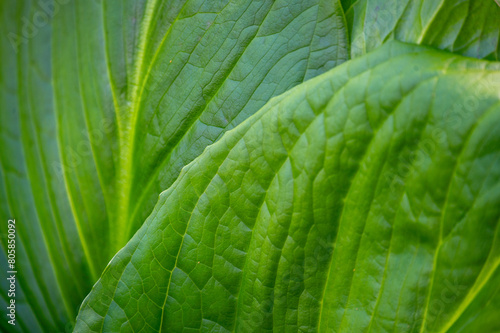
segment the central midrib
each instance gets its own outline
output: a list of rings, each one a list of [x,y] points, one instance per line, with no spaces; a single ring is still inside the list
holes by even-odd
[[[142,94],[143,84],[146,80],[149,74],[149,68],[141,81],[141,75],[144,70],[144,65],[145,47],[150,34],[151,24],[157,4],[158,0],[152,0],[147,3],[143,21],[140,30],[139,52],[137,54],[135,70],[132,81],[131,104],[124,106],[127,110],[126,114],[131,114],[125,121],[122,128],[118,131],[119,135],[120,157],[118,173],[117,178],[118,198],[116,209],[116,228],[111,236],[112,242],[111,247],[113,248],[112,252],[116,252],[122,248],[128,241],[127,228],[120,227],[123,225],[127,226],[129,219],[129,206],[131,194],[133,158],[134,145],[136,132],[136,125],[140,98]]]
[[[151,25],[151,16],[144,20],[148,27],[141,36],[147,36],[141,39],[141,51],[137,61],[137,67],[141,70],[136,70],[134,89],[132,93],[132,105],[130,109],[131,119],[124,129],[123,134],[120,138],[120,142],[124,143],[121,147],[124,154],[120,154],[121,161],[119,179],[120,197],[117,216],[117,221],[125,221],[125,228],[121,228],[114,242],[117,246],[116,250],[118,250],[127,243],[133,230],[132,231],[133,222],[143,198],[149,190],[159,172],[175,148],[199,117],[212,101],[219,91],[222,83],[205,104],[197,113],[192,122],[188,127],[184,134],[179,137],[162,159],[161,163],[155,169],[143,189],[139,199],[136,203],[131,215],[131,205],[130,200],[132,193],[133,169],[133,165],[135,141],[135,130],[143,92],[152,68],[165,41],[177,21],[181,15],[188,1],[186,1],[164,35],[161,42],[157,48],[154,55],[146,69],[143,62],[144,52],[144,47],[149,37],[149,28]],[[226,77],[232,72],[245,52],[242,52],[234,61],[232,65],[228,70]],[[258,34],[260,29],[257,29],[254,35],[248,42],[245,48],[249,46]],[[146,17],[156,7],[156,3],[146,10]],[[266,19],[271,9],[262,19],[262,23]],[[141,81],[141,73],[145,74]]]

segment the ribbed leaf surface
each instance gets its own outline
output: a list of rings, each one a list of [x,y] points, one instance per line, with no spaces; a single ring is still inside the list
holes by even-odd
[[[420,46],[391,42],[367,55],[350,61],[271,100],[259,112],[229,132],[184,168],[176,182],[162,194],[152,214],[132,239],[111,262],[83,304],[77,320],[77,332],[262,332],[266,331],[337,332],[497,332],[500,298],[500,180],[500,66],[496,63],[469,59]]]

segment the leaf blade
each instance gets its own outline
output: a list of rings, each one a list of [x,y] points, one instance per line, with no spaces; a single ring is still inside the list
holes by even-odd
[[[121,327],[150,330],[275,330],[287,329],[352,331],[435,330],[445,327],[447,320],[466,326],[477,322],[462,316],[459,307],[468,308],[466,298],[489,257],[498,259],[498,199],[496,195],[498,148],[498,65],[464,58],[418,46],[391,42],[370,54],[345,64],[272,100],[255,115],[227,134],[186,167],[172,187],[163,192],[153,213],[127,246],[120,251],[82,306],[76,326],[82,331],[111,330]],[[473,300],[477,305],[496,301],[495,274],[487,283],[489,293]],[[481,97],[467,115],[453,108],[454,103],[464,106],[474,88]],[[456,219],[469,206],[472,212],[486,211],[480,228],[475,227],[478,217]],[[458,277],[458,294],[451,303],[442,299],[442,292],[455,282]],[[491,317],[478,324],[495,330],[494,308],[489,309]],[[476,194],[468,195],[454,189],[464,184],[463,176]],[[437,314],[433,301],[444,303],[444,309]],[[408,157],[423,151],[427,154],[409,162]],[[477,249],[468,259],[454,256]],[[456,248],[457,239],[463,240],[463,248]],[[481,207],[475,206],[475,197],[481,198]],[[452,124],[457,114],[462,121]],[[457,204],[467,199],[464,208]],[[439,237],[442,217],[443,235]]]

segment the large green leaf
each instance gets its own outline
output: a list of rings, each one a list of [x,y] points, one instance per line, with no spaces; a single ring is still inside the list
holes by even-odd
[[[129,243],[116,255],[82,305],[75,330],[79,332],[211,332],[246,331],[359,332],[500,332],[500,154],[500,64],[471,59],[419,46],[392,42],[367,55],[350,61],[271,100],[259,112],[229,132],[185,168],[172,186],[162,194],[153,212]]]
[[[342,1],[347,16],[351,42],[351,56],[355,57],[375,49],[388,40],[395,39],[401,41],[433,46],[437,48],[448,50],[455,53],[477,58],[500,59],[500,5],[494,0],[361,0],[357,1],[349,0]]]
[[[113,255],[125,244],[150,213],[161,191],[171,185],[182,168],[224,133],[254,113],[272,97],[307,79],[322,73],[347,59],[347,39],[342,8],[339,3],[322,0],[268,0],[202,1],[198,0],[144,1],[5,0],[0,2],[0,208],[2,241],[1,268],[6,268],[7,218],[15,218],[17,222],[17,324],[14,328],[2,319],[0,325],[4,330],[61,332],[70,328],[81,302]],[[0,312],[5,320],[8,284],[4,278],[1,282]]]

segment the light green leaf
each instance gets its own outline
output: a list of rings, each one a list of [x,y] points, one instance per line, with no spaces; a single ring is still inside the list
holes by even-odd
[[[357,1],[349,0],[343,0],[342,3],[346,12],[350,34],[351,48],[351,56],[356,57],[375,49],[388,40],[395,39],[401,41],[427,45],[471,57],[500,60],[500,6],[493,0],[361,0]]]
[[[49,0],[0,1],[0,192],[1,268],[7,267],[7,218],[15,218],[17,222],[17,324],[14,328],[4,320],[0,321],[1,329],[28,332],[70,330],[80,304],[111,258],[130,238],[150,213],[160,192],[171,185],[183,167],[201,153],[205,147],[258,110],[272,97],[345,61],[348,56],[344,14],[339,3],[322,0],[267,0],[203,1],[199,0],[101,1]],[[8,284],[4,278],[1,283],[0,312],[5,320]]]
[[[185,168],[172,186],[161,194],[154,211],[128,244],[115,256],[81,307],[76,332],[262,332],[266,331],[337,332],[498,332],[500,328],[500,229],[500,65],[394,41],[365,56],[350,61],[271,100],[260,111],[229,132]]]

